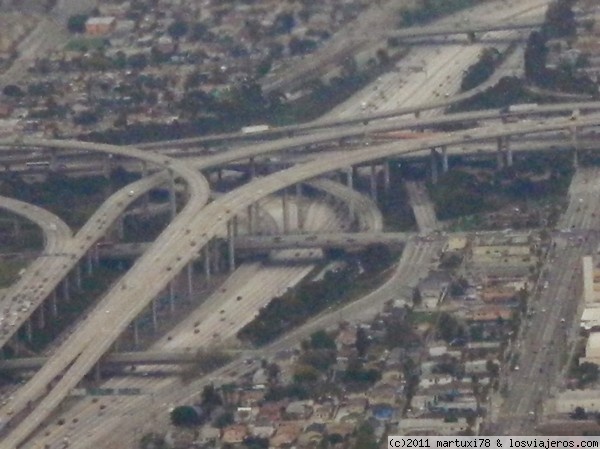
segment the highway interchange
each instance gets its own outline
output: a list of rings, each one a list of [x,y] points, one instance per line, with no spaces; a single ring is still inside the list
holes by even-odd
[[[169,167],[186,181],[190,191],[187,205],[177,218],[124,278],[101,300],[96,313],[80,324],[73,335],[56,352],[65,356],[56,357],[17,393],[7,408],[2,409],[4,419],[25,408],[74,360],[61,379],[21,425],[7,437],[6,444],[15,446],[37,428],[53,408],[57,406],[84,374],[88,372],[120,333],[148,302],[130,301],[126,298],[144,298],[150,300],[166,287],[168,283],[233,215],[242,214],[249,205],[284,187],[310,180],[318,175],[362,163],[411,152],[427,151],[434,147],[455,145],[464,141],[481,140],[514,134],[569,129],[573,124],[568,117],[539,123],[515,124],[502,128],[494,127],[475,130],[412,142],[385,144],[343,154],[327,155],[318,160],[255,180],[248,185],[227,194],[206,206],[206,183],[196,172],[163,156],[136,153],[134,149],[121,150],[108,146],[97,149],[90,146],[90,150],[125,155],[146,160],[162,167]],[[296,147],[364,134],[366,127],[371,131],[385,131],[418,125],[420,121],[406,121],[400,125],[385,124],[365,126],[361,124],[358,130],[324,131],[320,135],[294,137],[282,142],[265,143],[221,153],[199,160],[195,167],[203,169],[230,161],[262,155],[289,147]],[[414,284],[424,263],[429,261],[437,248],[421,248],[425,243],[409,241],[398,266],[398,276],[407,276],[406,269],[410,266],[409,277],[403,285]],[[68,146],[65,142],[45,142],[27,141],[27,146],[60,146],[80,148],[78,142]],[[578,127],[595,126],[600,123],[599,118],[583,116],[577,123]],[[89,248],[82,247],[82,243],[87,237],[84,233],[75,246],[78,261]],[[156,285],[151,287],[142,283],[141,279],[156,279]],[[567,111],[581,105],[570,105],[562,109]],[[107,210],[113,210],[117,202],[107,205]],[[146,188],[135,188],[134,192],[141,194]],[[104,339],[92,339],[99,331]],[[307,328],[323,324],[320,319]],[[498,117],[498,112],[489,113],[489,118]],[[15,142],[5,142],[6,146],[14,146]],[[453,119],[464,121],[465,116]]]

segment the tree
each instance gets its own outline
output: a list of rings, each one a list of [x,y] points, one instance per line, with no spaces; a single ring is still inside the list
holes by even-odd
[[[224,411],[224,412],[218,415],[215,419],[213,423],[214,426],[221,429],[225,427],[234,423],[234,418],[233,414],[229,411]]]
[[[191,406],[186,405],[174,408],[171,412],[170,416],[172,424],[176,426],[184,427],[188,427],[198,425],[201,423],[201,416],[195,408]]]
[[[575,420],[586,420],[587,418],[587,414],[584,408],[580,407],[576,407],[572,413],[570,415],[571,418]]]
[[[462,325],[451,315],[445,312],[440,315],[438,326],[438,336],[447,342],[451,342],[453,340],[457,338],[461,338],[465,336],[465,331]]]
[[[354,442],[353,449],[378,449],[379,446],[375,437],[373,429],[369,424],[365,423],[360,426],[356,432],[356,437]]]
[[[359,356],[364,357],[370,344],[368,336],[364,328],[360,327],[357,330],[355,346]]]
[[[335,350],[336,346],[335,342],[327,332],[323,330],[318,330],[311,335],[310,340],[310,346],[314,349],[330,349]]]
[[[4,87],[2,92],[5,96],[12,97],[22,97],[25,95],[22,89],[18,86],[13,84],[9,84]]]
[[[202,406],[206,408],[209,412],[209,413],[217,407],[222,405],[222,399],[219,393],[218,393],[213,385],[206,385],[203,389],[201,399]]]
[[[294,382],[299,383],[309,383],[316,382],[320,378],[320,374],[318,370],[310,365],[302,364],[298,364],[295,368],[294,372],[293,377]]]
[[[526,78],[535,82],[538,82],[544,78],[546,71],[546,61],[548,50],[546,43],[546,40],[543,34],[537,31],[533,31],[529,36],[524,56],[525,62],[525,74]]]
[[[572,8],[574,1],[570,0],[557,0],[557,1],[549,5],[547,11],[546,10],[545,22],[542,28],[542,32],[546,38],[553,38],[573,36],[576,34],[576,30],[577,24],[575,19],[575,15]]]
[[[417,307],[421,305],[422,301],[422,296],[419,288],[416,286],[415,288],[414,286],[412,297],[413,306]]]
[[[180,20],[177,20],[168,26],[167,32],[173,39],[178,40],[187,34],[189,28],[188,24],[184,21]]]
[[[85,32],[85,25],[88,19],[88,15],[84,14],[76,14],[69,17],[67,23],[67,28],[69,32],[74,33],[78,33],[80,34]]]

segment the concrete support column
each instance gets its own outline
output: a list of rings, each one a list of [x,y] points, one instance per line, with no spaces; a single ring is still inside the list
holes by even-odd
[[[506,153],[506,159],[507,165],[508,167],[512,167],[513,163],[513,153],[511,148],[509,147],[511,146],[507,146]],[[508,142],[507,143],[508,145]]]
[[[87,254],[86,252],[86,257],[87,273],[90,277],[93,273],[93,264],[92,255],[90,251],[94,251],[92,250],[88,250]]]
[[[232,272],[235,270],[235,238],[233,229],[234,227],[230,220],[227,225],[228,239],[228,259],[229,271]],[[285,209],[284,212],[285,215]]]
[[[504,161],[503,150],[504,149],[503,144],[503,138],[498,136],[497,141],[497,150],[496,154],[497,164],[497,169],[499,170],[503,169],[504,165]]]
[[[19,220],[20,219],[15,219],[12,221],[13,225],[13,235],[15,239],[20,239],[21,233],[21,224]]]
[[[174,219],[177,214],[176,194],[175,183],[175,179],[173,171],[169,168],[169,198],[171,215],[171,219]]]
[[[55,148],[51,148],[50,151],[50,161],[49,168],[51,171],[55,171],[57,168],[58,167],[57,162],[57,149]]]
[[[571,143],[573,148],[574,154],[573,161],[573,165],[576,169],[578,166],[578,152],[579,148],[578,143],[578,131],[576,126],[572,126],[570,129],[571,137]]]
[[[347,170],[347,176],[346,178],[347,182],[347,186],[349,189],[353,189],[353,185],[354,171],[352,167],[349,167]]]
[[[124,216],[122,215],[120,216],[119,216],[117,220],[116,225],[117,238],[121,241],[123,241],[125,237],[124,232],[125,234],[124,221]]]
[[[51,295],[50,296],[50,301],[51,309],[53,317],[57,317],[58,316],[57,299],[57,294],[56,290],[53,290]]]
[[[377,201],[377,173],[376,166],[373,162],[370,167],[370,195],[373,201]]]
[[[27,319],[25,324],[26,326],[26,337],[28,342],[32,342],[32,335],[33,331],[32,326],[32,321],[30,317],[29,319]]]
[[[205,278],[207,282],[209,282],[211,277],[210,257],[210,253],[209,242],[207,242],[203,249],[204,257],[204,264]]]
[[[45,327],[45,302],[42,302],[38,308],[38,328],[40,329],[44,329]]]
[[[236,215],[234,215],[232,219],[233,233],[234,237],[237,237],[239,234],[239,223],[238,216]]]
[[[168,285],[169,293],[168,291],[169,303],[169,310],[172,315],[175,311],[175,289],[174,282],[170,281]]]
[[[221,255],[219,249],[218,243],[215,239],[214,241],[211,241],[211,250],[213,254],[212,259],[211,257],[213,264],[213,271],[214,273],[218,273],[220,272],[221,260]]]
[[[298,183],[295,187],[296,191],[296,197],[297,219],[297,228],[300,232],[304,230],[304,222],[305,222],[303,197],[302,184]]]
[[[65,300],[67,301],[70,299],[69,284],[69,278],[67,274],[64,279],[62,283],[63,289],[63,295]]]
[[[247,209],[248,219],[248,234],[250,235],[254,233],[255,231],[254,220],[255,218],[254,213],[254,209],[253,204],[249,205]]]
[[[283,233],[285,234],[289,233],[289,205],[287,189],[285,188],[284,187],[282,194],[282,204],[283,226]]]
[[[386,194],[389,193],[390,187],[390,164],[389,160],[385,159],[383,163],[383,174],[384,190]]]
[[[149,214],[149,209],[150,197],[148,192],[147,192],[142,195],[142,205],[144,217],[147,217]],[[142,177],[144,178],[148,176],[148,165],[146,161],[142,161],[141,172]]]
[[[102,378],[101,371],[101,364],[99,360],[94,366],[94,378],[96,382],[100,382]]]
[[[157,306],[157,300],[155,297],[151,302],[151,309],[152,317],[153,331],[156,332],[158,328]]]
[[[189,262],[187,265],[186,269],[187,275],[187,287],[188,297],[191,301],[194,292],[193,285],[193,262]]]
[[[438,170],[436,156],[436,152],[433,148],[429,151],[431,152],[430,158],[431,170],[431,179],[433,184],[436,184],[438,181]]]
[[[447,145],[446,147],[445,145],[441,147],[442,155],[442,171],[443,173],[447,173],[449,169],[449,163],[447,151]]]
[[[134,346],[137,347],[138,347],[139,343],[139,335],[138,322],[138,318],[134,319],[132,323],[133,331],[133,336]]]
[[[99,266],[99,248],[97,244],[96,244],[92,247],[94,248],[93,252],[94,251],[93,255],[94,257],[94,262],[96,266]]]
[[[112,154],[106,154],[106,155],[103,160],[103,175],[109,180],[112,169]]]
[[[81,267],[79,263],[76,263],[74,268],[75,272],[75,280],[77,289],[80,290],[82,289],[82,278]]]
[[[354,172],[354,166],[353,168],[352,166],[348,168],[347,173],[347,186],[349,189],[353,189],[353,181],[355,173]],[[354,204],[352,199],[351,199],[348,204],[348,212],[350,221],[353,221],[354,217]]]
[[[249,176],[251,180],[255,178],[256,176],[256,167],[255,160],[252,156],[250,159],[249,157]]]

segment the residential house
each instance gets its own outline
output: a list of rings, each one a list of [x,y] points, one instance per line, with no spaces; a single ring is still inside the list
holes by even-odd
[[[300,424],[293,422],[283,423],[277,427],[275,434],[270,438],[270,446],[276,448],[288,446],[295,442],[298,438],[302,431],[302,427]]]
[[[248,429],[246,425],[240,424],[236,424],[225,427],[223,430],[222,438],[221,439],[223,443],[235,444],[242,443],[244,439],[248,436]]]
[[[92,36],[101,36],[109,34],[114,28],[116,23],[116,18],[113,16],[109,16],[105,17],[89,17],[85,23],[85,31],[87,35]]]

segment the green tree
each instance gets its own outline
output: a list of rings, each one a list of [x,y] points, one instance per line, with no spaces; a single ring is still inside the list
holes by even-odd
[[[364,357],[366,355],[368,348],[370,344],[370,341],[366,332],[361,326],[357,330],[356,341],[355,345],[357,352],[360,357]]]
[[[363,423],[357,430],[356,432],[354,444],[352,447],[354,449],[378,449],[379,447],[378,443],[375,437],[373,429],[369,424]]]
[[[310,335],[310,346],[315,349],[328,349],[335,350],[336,346],[335,342],[332,338],[325,330],[319,330]]]
[[[174,39],[178,40],[183,37],[188,33],[189,28],[188,24],[184,21],[180,20],[177,20],[171,24],[167,29],[168,34]]]
[[[210,412],[223,403],[222,399],[219,393],[213,385],[206,385],[203,389],[201,397],[201,402],[202,406],[206,408]]]
[[[84,14],[76,14],[69,17],[67,23],[67,28],[69,32],[74,33],[85,33],[85,25],[88,19],[88,15]]]
[[[230,411],[224,411],[224,412],[218,415],[215,419],[213,423],[214,426],[221,429],[225,427],[234,423],[234,417],[232,412]]]
[[[413,306],[417,307],[421,305],[422,301],[422,296],[419,288],[418,287],[414,287],[412,295],[412,298]]]
[[[201,418],[196,409],[191,406],[186,405],[174,408],[171,412],[170,416],[172,424],[176,426],[184,427],[188,427],[198,425],[201,423]]]

